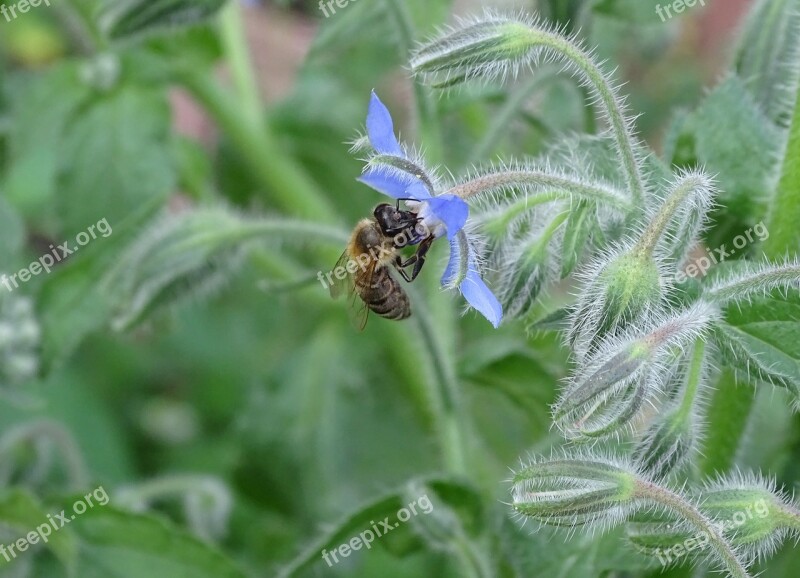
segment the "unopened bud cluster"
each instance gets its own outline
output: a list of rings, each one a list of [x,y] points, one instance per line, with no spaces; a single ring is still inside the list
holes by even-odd
[[[22,383],[35,377],[39,368],[38,353],[41,331],[33,310],[33,303],[31,299],[25,296],[18,296],[0,291],[0,386],[12,385]]]

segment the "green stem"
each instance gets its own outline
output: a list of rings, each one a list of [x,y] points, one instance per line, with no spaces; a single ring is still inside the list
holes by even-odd
[[[682,178],[668,197],[640,237],[634,250],[640,258],[651,258],[655,248],[678,210],[693,192],[705,186],[705,178],[696,175]]]
[[[221,29],[220,33],[225,59],[230,68],[232,79],[238,95],[242,112],[250,121],[260,127],[263,120],[261,99],[251,61],[242,19],[241,6],[239,2],[234,1],[227,4],[220,17]]]
[[[414,97],[416,120],[418,124],[417,130],[420,141],[425,143],[426,151],[426,157],[430,163],[436,164],[443,161],[443,147],[436,117],[436,112],[434,104],[419,79],[415,78],[412,80]],[[398,36],[398,41],[402,62],[406,61],[414,45],[415,40],[414,25],[405,0],[385,0],[387,8],[394,19]]]
[[[719,304],[726,304],[730,301],[741,301],[752,298],[753,295],[763,294],[774,288],[800,285],[800,264],[777,265],[766,267],[741,277],[718,283],[704,294]]]
[[[484,161],[489,156],[496,145],[507,132],[509,124],[520,111],[525,103],[535,91],[553,80],[556,76],[555,72],[549,70],[535,75],[518,89],[510,95],[504,106],[493,115],[491,126],[474,146],[468,156],[468,165],[474,165]]]
[[[686,386],[680,406],[678,410],[678,415],[681,419],[676,421],[681,421],[689,415],[692,409],[702,378],[703,365],[705,357],[706,343],[705,339],[698,339],[695,342],[687,376]]]
[[[798,233],[798,223],[800,223],[800,90],[796,97],[796,102],[780,179],[777,190],[773,199],[767,221],[767,229],[770,235],[763,247],[768,258],[777,259],[786,254],[800,253],[800,233]]]
[[[212,79],[199,72],[183,70],[177,72],[177,82],[182,86],[200,103],[223,130],[259,182],[270,195],[272,201],[287,213],[322,222],[336,221],[336,213],[329,200],[310,177],[288,156],[268,129],[252,122],[250,118],[243,113],[238,100],[222,90]]]
[[[714,524],[709,520],[694,506],[679,495],[668,489],[638,478],[635,484],[634,497],[655,502],[666,507],[686,520],[708,536],[709,544],[715,551],[732,577],[737,578],[750,578],[750,575],[737,557],[732,547],[725,539]]]
[[[630,124],[623,114],[620,100],[608,79],[594,62],[591,56],[567,39],[559,35],[538,29],[530,29],[529,41],[532,46],[540,45],[555,50],[573,63],[596,93],[598,102],[603,108],[612,132],[634,206],[642,206],[644,195],[644,182],[639,161],[634,151],[634,140]]]
[[[464,199],[468,199],[479,194],[488,192],[528,186],[544,189],[551,189],[550,193],[567,200],[573,197],[597,202],[628,212],[631,208],[631,204],[626,198],[613,188],[597,184],[587,183],[565,176],[549,173],[542,170],[513,170],[501,171],[481,175],[450,188],[447,193],[457,195]]]
[[[115,496],[115,503],[136,509],[142,505],[146,506],[154,501],[168,497],[176,497],[181,498],[190,493],[200,493],[213,499],[225,500],[226,487],[214,478],[198,475],[176,475],[150,480],[131,487],[121,488]]]
[[[452,363],[448,363],[448,356],[437,332],[431,324],[431,314],[426,310],[422,299],[416,299],[415,304],[416,313],[414,317],[425,350],[429,353],[433,370],[436,377],[433,391],[430,392],[435,401],[434,408],[438,410],[435,419],[438,423],[435,424],[447,471],[456,475],[466,475],[465,451],[462,428],[465,423],[460,389]]]

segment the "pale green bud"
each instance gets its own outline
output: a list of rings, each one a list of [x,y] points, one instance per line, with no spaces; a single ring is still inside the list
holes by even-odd
[[[624,462],[577,453],[548,459],[535,460],[516,473],[512,479],[512,507],[518,512],[547,524],[563,526],[572,526],[593,523],[614,523],[626,514],[634,496],[636,476]]]

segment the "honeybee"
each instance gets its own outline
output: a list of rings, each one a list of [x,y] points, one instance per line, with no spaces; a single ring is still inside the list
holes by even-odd
[[[346,292],[361,299],[364,305],[361,315],[360,329],[364,328],[370,310],[387,319],[399,320],[407,318],[412,314],[408,294],[390,272],[391,265],[407,283],[413,281],[422,269],[426,254],[434,238],[423,229],[416,212],[399,209],[399,205],[381,204],[374,208],[372,219],[362,219],[356,226],[345,250],[329,275],[331,297],[336,298]],[[418,245],[417,252],[404,260],[398,249],[410,245]],[[405,270],[413,265],[411,275]]]

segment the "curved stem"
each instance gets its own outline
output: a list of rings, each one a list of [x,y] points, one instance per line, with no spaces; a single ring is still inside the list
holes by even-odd
[[[706,181],[702,176],[690,175],[680,180],[642,234],[634,250],[641,258],[650,258],[664,233],[678,210],[692,193],[705,185]]]
[[[679,495],[668,489],[639,478],[635,483],[634,497],[655,502],[669,509],[685,519],[708,536],[709,543],[716,552],[730,574],[733,578],[751,578],[748,572],[736,555],[732,547],[725,539],[714,524],[709,520],[694,506]]]
[[[559,35],[539,29],[531,28],[529,39],[532,46],[540,45],[553,50],[572,62],[596,95],[597,101],[602,107],[610,126],[625,175],[627,185],[634,205],[641,206],[644,198],[644,182],[639,161],[634,150],[634,140],[629,120],[623,114],[621,100],[605,75],[595,63],[592,57],[569,40]]]
[[[544,170],[526,169],[514,169],[483,174],[454,186],[445,192],[461,197],[466,200],[479,194],[517,187],[535,187],[543,189],[551,189],[548,193],[559,196],[564,199],[568,200],[573,197],[602,203],[625,212],[629,211],[632,207],[631,203],[622,195],[611,187],[593,183],[585,183],[571,177],[550,173]]]
[[[50,440],[58,447],[65,464],[68,477],[75,489],[80,489],[86,486],[88,479],[88,472],[78,445],[70,432],[59,423],[45,419],[23,424],[7,432],[0,440],[0,456],[6,457],[8,452],[24,441],[42,438]]]

